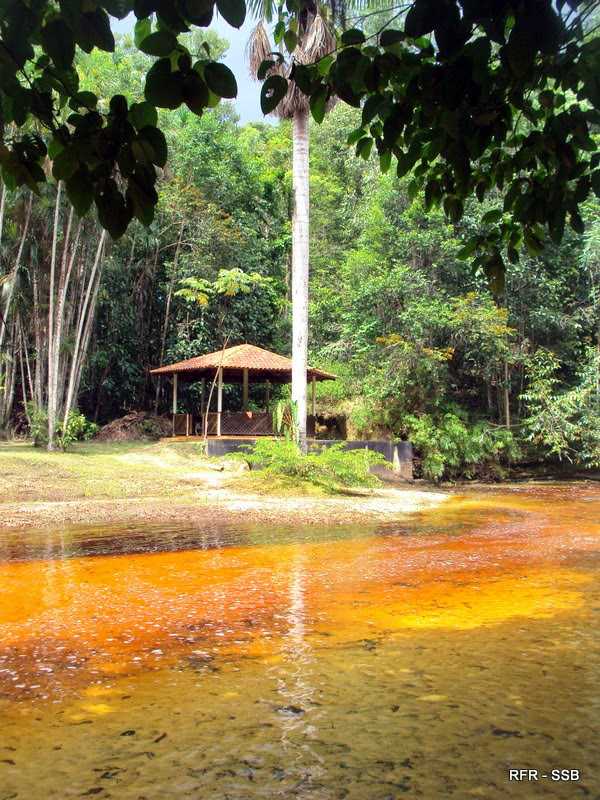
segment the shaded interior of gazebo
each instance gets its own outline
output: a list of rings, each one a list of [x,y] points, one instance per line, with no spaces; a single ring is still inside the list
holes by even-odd
[[[173,436],[209,435],[218,437],[231,436],[257,436],[274,434],[272,417],[269,411],[251,411],[248,407],[249,384],[261,384],[265,385],[265,406],[269,404],[271,384],[291,383],[292,363],[291,359],[250,344],[242,344],[151,370],[151,375],[172,377],[172,400]],[[201,384],[200,402],[197,413],[178,414],[178,386],[181,381]],[[336,376],[325,371],[308,367],[307,380],[311,388],[311,413],[307,417],[307,436],[315,436],[315,387],[317,381],[335,380]],[[223,384],[240,384],[242,388],[242,411],[232,411],[223,410]],[[216,406],[215,412],[205,408],[209,400],[211,407]],[[210,398],[213,382],[214,390]]]

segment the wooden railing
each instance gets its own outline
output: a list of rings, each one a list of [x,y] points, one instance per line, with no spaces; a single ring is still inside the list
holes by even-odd
[[[221,415],[220,436],[247,436],[251,437],[269,435],[274,435],[272,416],[269,412],[223,412]],[[204,419],[200,415],[184,414],[174,414],[173,419],[173,435],[177,436],[204,435],[203,427]],[[218,436],[218,422],[219,414],[215,412],[208,413],[207,435],[212,436]],[[315,416],[307,416],[307,435],[314,436],[315,432]]]

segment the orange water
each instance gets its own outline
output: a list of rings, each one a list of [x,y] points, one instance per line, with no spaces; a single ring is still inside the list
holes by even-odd
[[[284,529],[275,527],[204,530],[202,523],[186,529],[87,529],[0,535],[0,800],[90,797],[147,800],[175,798],[353,798],[360,799],[413,798],[599,797],[600,658],[599,615],[600,486],[580,484],[474,493],[453,498],[435,510],[377,528]],[[508,782],[508,768],[580,769],[580,781],[555,783],[549,776],[527,784]]]

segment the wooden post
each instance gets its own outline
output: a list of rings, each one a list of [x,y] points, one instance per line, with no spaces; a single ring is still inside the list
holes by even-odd
[[[218,371],[218,383],[217,406],[217,430],[216,434],[219,438],[221,435],[221,427],[222,405],[223,376],[222,366],[220,367]]]
[[[205,394],[205,380],[204,377],[201,381],[201,386],[200,409],[200,415],[203,419],[204,414]]]
[[[311,397],[312,411],[313,418],[316,414],[316,379],[313,375],[311,383],[311,389],[312,393]]]
[[[244,367],[243,372],[243,410],[247,412],[248,406],[248,369]]]
[[[266,409],[267,411],[270,403],[270,393],[271,385],[269,380],[267,380],[266,383],[266,392],[265,401]]]
[[[172,419],[173,435],[175,435],[175,416],[177,412],[177,401],[178,379],[178,374],[174,372],[173,376],[172,393]]]

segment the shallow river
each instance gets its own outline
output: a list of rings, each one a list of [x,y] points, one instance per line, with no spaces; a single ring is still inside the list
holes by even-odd
[[[457,496],[434,510],[379,527],[285,529],[267,526],[217,530],[189,529],[111,528],[0,534],[0,800],[42,800],[87,797],[129,800],[293,798],[379,800],[402,798],[600,798],[600,485],[579,484],[496,490]],[[538,769],[538,781],[509,782],[509,769]],[[579,781],[553,781],[553,769],[579,770]]]

